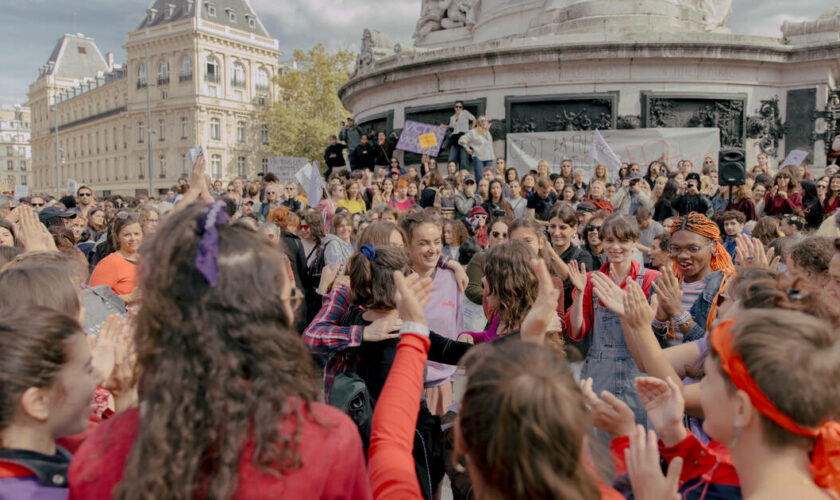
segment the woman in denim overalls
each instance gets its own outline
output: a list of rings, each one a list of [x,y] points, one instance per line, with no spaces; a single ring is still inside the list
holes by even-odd
[[[593,391],[598,394],[605,389],[626,403],[634,411],[636,423],[646,426],[647,420],[645,409],[634,387],[634,378],[643,375],[637,367],[625,342],[619,316],[609,310],[593,292],[591,280],[592,273],[586,274],[586,268],[579,268],[575,261],[569,265],[570,270],[569,277],[575,287],[573,302],[566,315],[567,328],[572,339],[577,341],[590,332],[592,336],[592,344],[584,362],[581,378],[593,378]],[[656,271],[645,269],[631,258],[639,237],[638,225],[628,216],[612,215],[605,219],[599,233],[609,262],[599,269],[623,289],[627,280],[636,280],[642,288],[646,296],[649,297],[651,285],[658,275]]]

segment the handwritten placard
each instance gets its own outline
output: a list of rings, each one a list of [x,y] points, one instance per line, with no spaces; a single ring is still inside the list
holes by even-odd
[[[298,171],[304,168],[309,162],[308,158],[296,157],[269,157],[268,162],[267,171],[276,175],[279,181],[284,184],[297,182],[295,175]]]
[[[419,154],[427,154],[432,157],[438,156],[445,132],[439,125],[429,124],[407,120],[405,124],[396,147],[398,149],[413,152]]]

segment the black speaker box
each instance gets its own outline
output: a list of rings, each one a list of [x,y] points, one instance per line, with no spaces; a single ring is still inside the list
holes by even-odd
[[[718,184],[722,186],[739,186],[745,184],[746,178],[745,153],[743,149],[723,149],[719,152],[718,173]]]

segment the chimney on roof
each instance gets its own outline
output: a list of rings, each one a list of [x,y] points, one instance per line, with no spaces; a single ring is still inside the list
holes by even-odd
[[[106,53],[106,61],[107,67],[109,71],[113,70],[114,66],[114,57],[113,53],[109,51],[109,52]]]

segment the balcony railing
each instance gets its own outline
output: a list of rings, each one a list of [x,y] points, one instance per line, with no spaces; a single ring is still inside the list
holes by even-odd
[[[256,84],[255,87],[256,92],[261,93],[268,93],[270,88],[268,84]]]
[[[246,85],[244,80],[231,80],[231,83],[232,87],[239,88],[245,88]]]
[[[192,73],[187,73],[189,74],[180,74],[179,77],[179,82],[191,81],[193,77]]]
[[[137,82],[137,87],[138,89],[145,88],[147,85],[147,81],[143,79],[138,79]]]
[[[157,84],[160,85],[168,85],[170,80],[169,77],[170,76],[159,76],[157,80]]]
[[[204,78],[206,82],[215,83],[219,83],[220,79],[218,74],[206,73]]]

